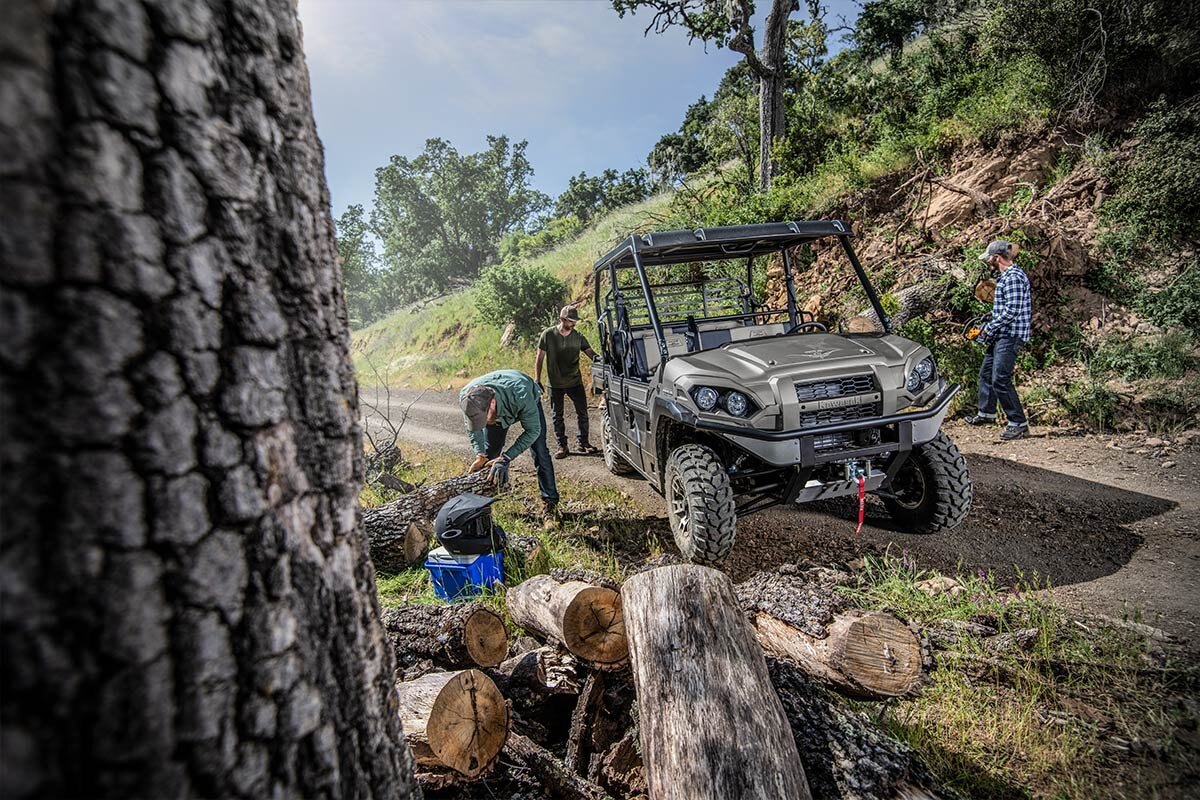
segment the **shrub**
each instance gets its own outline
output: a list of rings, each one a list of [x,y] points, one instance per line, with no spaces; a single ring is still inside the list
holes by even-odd
[[[1194,364],[1191,353],[1192,339],[1188,334],[1174,331],[1157,338],[1139,342],[1133,339],[1125,340],[1110,338],[1104,340],[1090,363],[1094,374],[1107,372],[1121,375],[1126,380],[1153,378],[1179,378]]]
[[[1156,324],[1163,327],[1174,326],[1185,328],[1195,336],[1200,335],[1200,268],[1192,266],[1179,275],[1169,286],[1157,292],[1144,292],[1138,297],[1136,305],[1139,311]]]
[[[1063,406],[1076,418],[1098,429],[1102,430],[1111,423],[1119,407],[1120,397],[1101,382],[1093,380],[1089,382],[1075,385],[1070,388],[1062,399]]]
[[[529,267],[513,263],[504,263],[487,269],[482,274],[476,286],[476,304],[481,317],[486,321],[500,326],[515,321],[517,333],[522,336],[529,336],[552,323],[565,299],[567,288],[565,283],[543,268]]]

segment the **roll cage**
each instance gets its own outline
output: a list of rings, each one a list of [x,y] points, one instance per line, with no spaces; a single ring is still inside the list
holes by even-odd
[[[822,221],[800,221],[703,228],[631,235],[595,261],[592,274],[596,315],[604,357],[610,365],[624,373],[649,373],[644,346],[639,350],[631,332],[636,328],[652,330],[657,347],[658,363],[664,363],[672,357],[667,335],[686,337],[688,353],[709,348],[698,322],[756,324],[786,315],[788,331],[807,320],[797,305],[790,251],[797,246],[832,237],[837,238],[885,331],[891,333],[890,321],[850,242],[850,225],[842,220]],[[735,260],[746,259],[745,282],[732,277],[652,283],[647,272],[648,267]],[[781,252],[786,296],[786,308],[771,309],[756,303],[752,295],[754,258]],[[625,270],[636,271],[637,286],[622,286],[618,276]],[[659,311],[666,311],[673,317],[688,311],[667,330]],[[634,322],[634,314],[645,315],[645,322]],[[606,277],[610,286],[606,293],[601,286]],[[631,288],[640,291],[640,297],[632,297]]]

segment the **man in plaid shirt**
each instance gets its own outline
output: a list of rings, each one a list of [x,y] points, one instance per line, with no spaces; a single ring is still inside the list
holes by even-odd
[[[1021,438],[1029,434],[1028,423],[1013,382],[1013,373],[1018,352],[1029,341],[1031,333],[1032,302],[1029,278],[1014,262],[1013,246],[1009,242],[997,240],[990,243],[980,258],[1001,273],[995,288],[992,317],[979,334],[979,338],[987,344],[986,354],[981,367],[977,414],[966,421],[973,425],[995,424],[997,402],[1003,410],[1008,423],[1000,438],[1007,441]]]

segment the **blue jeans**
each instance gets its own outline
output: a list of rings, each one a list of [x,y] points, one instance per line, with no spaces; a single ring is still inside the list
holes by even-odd
[[[1003,410],[1009,424],[1026,425],[1027,421],[1013,382],[1013,374],[1017,355],[1023,343],[1015,337],[1004,336],[998,338],[988,346],[980,371],[978,402],[978,410],[982,414],[995,416],[998,402]]]
[[[559,495],[556,484],[553,461],[547,445],[547,429],[545,415],[539,402],[538,410],[542,431],[530,447],[530,452],[535,462],[541,499],[554,503],[559,502]],[[486,454],[489,459],[497,458],[503,450],[509,430],[497,424],[485,427],[487,442]]]

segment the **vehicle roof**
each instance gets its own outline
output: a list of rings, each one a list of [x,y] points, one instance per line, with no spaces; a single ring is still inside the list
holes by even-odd
[[[840,220],[781,222],[679,230],[631,235],[597,260],[594,265],[594,271],[606,269],[611,265],[618,269],[634,267],[633,253],[635,249],[643,265],[660,265],[750,257],[778,251],[800,244],[831,236],[847,236],[851,234],[849,223]]]

